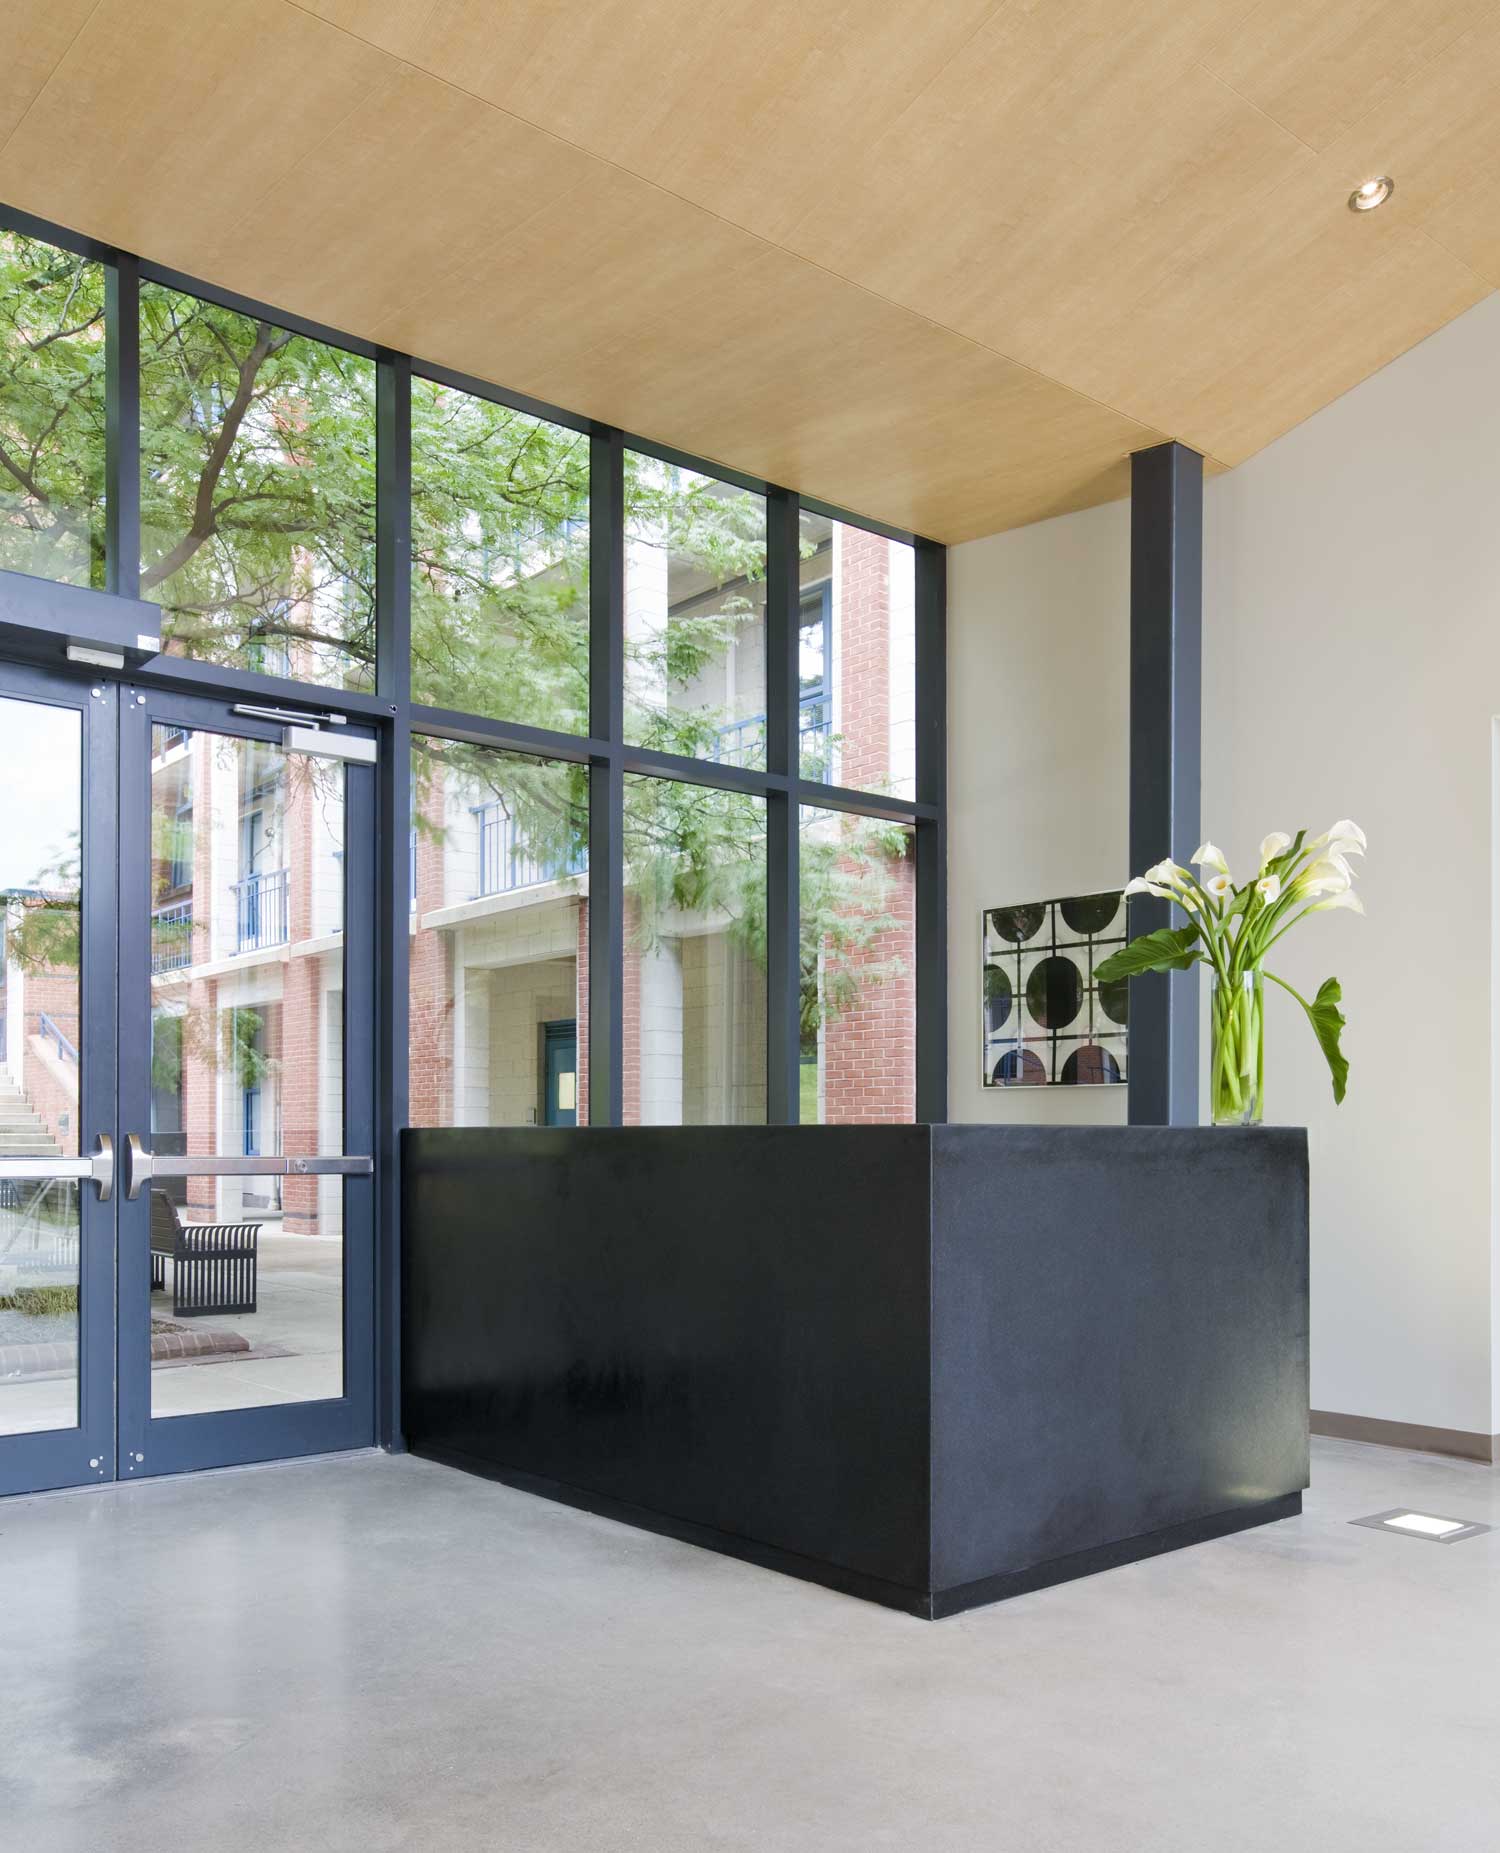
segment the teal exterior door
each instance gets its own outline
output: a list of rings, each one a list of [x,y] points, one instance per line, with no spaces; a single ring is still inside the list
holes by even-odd
[[[572,1127],[577,1124],[577,1020],[565,1020],[543,1024],[544,1058],[544,1125]]]

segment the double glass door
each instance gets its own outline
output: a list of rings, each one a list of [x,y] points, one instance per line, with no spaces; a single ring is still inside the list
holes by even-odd
[[[373,1098],[374,746],[355,729],[0,661],[0,1491],[36,1489],[364,1445],[373,1439]]]

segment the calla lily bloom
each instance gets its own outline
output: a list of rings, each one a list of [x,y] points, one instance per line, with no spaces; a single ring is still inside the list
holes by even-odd
[[[1264,980],[1282,987],[1305,1011],[1330,1071],[1335,1104],[1345,1099],[1349,1064],[1340,1047],[1342,986],[1328,977],[1310,998],[1265,967],[1267,956],[1309,913],[1340,910],[1362,915],[1365,910],[1354,889],[1355,871],[1348,858],[1365,853],[1365,833],[1347,817],[1314,842],[1305,833],[1270,832],[1261,840],[1259,872],[1236,889],[1225,856],[1211,840],[1204,840],[1192,858],[1197,874],[1167,858],[1127,883],[1126,895],[1148,893],[1182,907],[1188,923],[1172,928],[1159,926],[1134,938],[1095,967],[1098,982],[1109,983],[1145,972],[1180,972],[1200,963],[1212,969],[1210,1097],[1214,1123],[1240,1125],[1260,1122],[1264,1077]]]
[[[1341,853],[1335,851],[1314,863],[1296,880],[1295,887],[1304,895],[1334,895],[1350,890],[1353,882],[1353,872]]]
[[[1326,849],[1346,854],[1364,854],[1367,846],[1365,834],[1351,819],[1342,819],[1335,823],[1324,836],[1309,844],[1308,848],[1312,850]]]

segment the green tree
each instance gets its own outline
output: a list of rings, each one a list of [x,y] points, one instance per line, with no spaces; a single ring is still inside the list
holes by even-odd
[[[142,593],[161,605],[169,648],[196,658],[358,689],[373,687],[375,647],[375,366],[361,357],[156,284],[141,289]],[[582,434],[420,378],[412,384],[412,677],[417,701],[566,731],[585,732],[588,706],[589,442]],[[100,267],[26,238],[0,233],[0,564],[102,584],[104,284]],[[702,697],[699,685],[764,605],[765,537],[762,499],[634,454],[627,459],[626,526],[635,543],[662,547],[697,592],[659,628],[632,635],[627,647],[627,737],[656,750],[702,758],[717,752],[721,728],[743,718]],[[660,906],[710,908],[761,962],[765,959],[764,807],[738,793],[645,780],[627,822],[626,869],[646,936]],[[892,924],[884,889],[905,834],[874,822],[803,831],[804,1022],[848,1005],[861,982],[879,982],[897,963],[854,959]],[[587,787],[579,771],[449,743],[438,757],[451,774],[505,802],[534,860],[572,867],[587,846]]]
[[[0,568],[96,587],[104,584],[104,280],[102,267],[32,239],[0,232]]]

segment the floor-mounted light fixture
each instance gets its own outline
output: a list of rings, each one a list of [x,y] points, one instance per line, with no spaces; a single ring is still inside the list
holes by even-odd
[[[1356,212],[1366,212],[1374,210],[1391,197],[1396,183],[1391,177],[1382,175],[1367,179],[1350,194],[1348,204],[1350,210]]]
[[[1389,1511],[1350,1521],[1354,1524],[1436,1543],[1452,1543],[1488,1532],[1492,1528],[1486,1524],[1397,1507]]]

